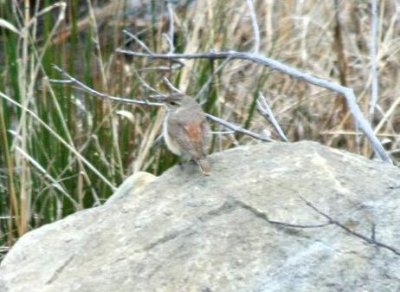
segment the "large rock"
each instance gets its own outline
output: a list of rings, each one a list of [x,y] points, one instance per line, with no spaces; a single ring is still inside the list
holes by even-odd
[[[203,177],[196,167],[189,164],[182,170],[177,166],[154,180],[151,176],[144,175],[127,182],[111,201],[103,206],[79,212],[55,223],[44,226],[27,234],[20,239],[5,258],[0,267],[0,291],[89,291],[330,291],[400,291],[400,173],[398,168],[345,152],[327,148],[315,143],[304,142],[292,144],[275,143],[241,147],[215,154],[211,158],[214,173],[209,177]],[[130,192],[138,182],[141,183],[136,192]]]

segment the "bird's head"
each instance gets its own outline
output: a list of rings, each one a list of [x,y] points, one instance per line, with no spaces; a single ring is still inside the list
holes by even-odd
[[[182,107],[190,107],[195,104],[196,104],[196,101],[191,97],[184,94],[173,94],[168,96],[163,100],[169,111],[174,111],[179,108]]]
[[[166,96],[150,97],[160,102],[164,103],[169,111],[174,111],[181,107],[189,107],[198,103],[191,97],[187,95],[179,93],[175,93],[177,94],[173,94]]]
[[[169,110],[173,110],[178,108],[183,105],[184,101],[184,100],[186,96],[182,94],[174,94],[167,96],[163,101]]]

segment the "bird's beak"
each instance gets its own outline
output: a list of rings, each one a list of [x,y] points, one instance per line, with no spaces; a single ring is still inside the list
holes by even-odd
[[[149,100],[153,100],[159,102],[165,102],[165,101],[168,97],[167,95],[163,95],[159,94],[157,95],[151,95],[147,97]]]

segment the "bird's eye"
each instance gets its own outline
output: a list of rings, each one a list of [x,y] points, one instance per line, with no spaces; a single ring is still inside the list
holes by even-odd
[[[178,106],[179,104],[175,101],[172,100],[168,102],[169,105],[174,106]]]

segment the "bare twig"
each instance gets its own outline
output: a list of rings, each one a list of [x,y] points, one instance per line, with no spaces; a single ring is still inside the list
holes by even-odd
[[[224,67],[230,60],[230,58],[228,58],[222,62],[214,71],[209,77],[208,79],[201,88],[198,92],[194,98],[196,99],[201,96],[202,96],[204,92],[205,92],[207,88],[213,80],[215,77]]]
[[[170,71],[179,69],[183,67],[184,65],[183,63],[179,61],[175,61],[172,65],[168,66],[149,67],[145,68],[141,68],[139,71],[157,70],[158,71]],[[123,33],[127,35],[130,39],[138,43],[142,49],[148,53],[149,54],[153,54],[153,53],[144,42],[141,41],[137,36],[126,30],[123,30]],[[167,40],[167,41],[169,45],[170,49],[169,53],[173,53],[175,49],[174,50],[173,37],[171,40],[169,35],[163,34]],[[174,27],[172,22],[172,27],[170,27],[170,31],[169,33],[173,35],[173,31]],[[173,17],[173,15],[170,16]]]
[[[55,65],[54,64],[54,68],[61,73],[67,79],[65,80],[60,80],[50,79],[49,81],[53,83],[69,84],[74,85],[75,85],[77,89],[88,93],[93,96],[99,97],[104,99],[131,104],[136,104],[154,106],[161,106],[164,104],[158,103],[150,102],[146,100],[141,100],[125,98],[118,97],[112,96],[96,91],[70,75],[59,67]]]
[[[171,90],[177,93],[183,94],[182,93],[182,91],[175,87],[168,79],[169,78],[164,77],[163,80],[165,83],[170,89]]]
[[[388,110],[386,111],[376,127],[375,126],[374,133],[377,134],[378,134],[384,124],[388,122],[390,117],[391,117],[400,104],[400,97],[397,97],[395,101],[391,104]]]
[[[342,7],[340,6],[342,1],[340,0],[334,0],[335,19],[336,21],[334,29],[334,48],[336,52],[339,72],[339,79],[342,86],[347,86],[347,79],[348,65],[344,47],[343,33],[342,33],[344,25],[343,26],[342,20],[340,16],[340,12],[343,11]],[[338,103],[341,107],[342,112],[344,109],[341,99]]]
[[[254,53],[258,53],[260,48],[260,32],[255,11],[253,0],[247,0],[247,3],[249,10],[252,22],[252,26],[254,34],[254,50],[253,48]]]
[[[159,95],[160,93],[143,79],[136,69],[133,69],[134,73],[136,76],[140,81],[141,85],[150,91],[154,93]]]
[[[137,57],[153,59],[159,59],[173,61],[181,59],[224,59],[228,58],[235,59],[246,60],[269,67],[270,68],[289,75],[300,80],[303,80],[309,83],[332,91],[343,95],[356,123],[368,138],[371,143],[376,155],[385,162],[392,163],[392,162],[389,156],[374,133],[369,123],[365,118],[356,101],[356,97],[352,88],[342,86],[335,83],[308,74],[273,59],[268,58],[259,54],[244,52],[231,51],[219,52],[193,53],[157,54],[149,54],[118,49],[117,52]]]
[[[370,51],[371,73],[371,95],[370,114],[370,118],[372,119],[378,99],[378,83],[377,60],[377,32],[378,20],[377,13],[378,7],[377,0],[371,0],[371,34]]]
[[[167,5],[169,16],[169,29],[168,33],[167,40],[169,44],[170,48],[169,52],[172,53],[175,51],[174,42],[174,17],[173,4],[169,2],[168,1]]]
[[[55,69],[59,71],[67,80],[53,80],[55,79],[48,80],[54,83],[68,84],[75,85],[75,88],[96,97],[98,97],[128,104],[136,104],[152,106],[164,106],[164,103],[154,102],[150,102],[146,100],[141,100],[125,98],[118,97],[109,95],[96,91],[70,75],[59,67],[55,66]],[[265,142],[272,142],[273,140],[263,136],[263,135],[255,133],[232,123],[226,121],[220,118],[214,116],[210,114],[206,114],[207,118],[237,133],[243,134]],[[158,94],[150,97],[156,98],[165,97],[165,94]]]
[[[265,142],[272,142],[273,140],[260,134],[258,134],[243,128],[239,126],[226,121],[210,114],[206,114],[207,118],[225,127],[234,131],[234,132],[243,134]]]
[[[281,138],[286,142],[288,142],[288,140],[285,134],[276,119],[270,107],[269,106],[267,101],[265,97],[261,92],[259,92],[259,96],[257,100],[257,108],[258,112],[270,122],[278,133]]]
[[[125,34],[130,38],[138,43],[147,53],[152,54],[152,52],[147,46],[144,42],[143,42],[137,37],[133,34],[126,30],[123,30],[124,35]]]

